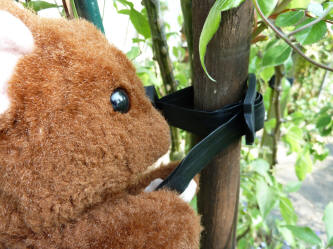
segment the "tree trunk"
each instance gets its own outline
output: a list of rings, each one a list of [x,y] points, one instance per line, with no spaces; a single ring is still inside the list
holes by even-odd
[[[194,101],[195,105],[198,109],[209,110],[214,110],[235,102],[241,99],[244,93],[245,87],[245,83],[248,73],[248,66],[251,36],[251,32],[253,13],[252,2],[248,0],[238,8],[222,13],[222,19],[220,28],[208,46],[206,57],[206,64],[209,72],[217,81],[217,83],[210,81],[204,72],[200,64],[199,55],[199,39],[202,28],[209,11],[216,0],[193,0],[192,6],[194,47]],[[240,156],[241,140],[235,142],[217,156],[201,174],[200,185],[200,191],[198,195],[198,206],[200,214],[202,214],[202,223],[204,227],[204,231],[202,235],[201,247],[205,249],[227,249],[236,247],[235,235],[236,231],[238,206],[240,177]]]

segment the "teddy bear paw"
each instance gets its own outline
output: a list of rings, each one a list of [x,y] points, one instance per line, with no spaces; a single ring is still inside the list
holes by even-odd
[[[188,203],[192,200],[196,193],[197,185],[197,183],[192,179],[188,186],[183,193],[180,194],[179,197]],[[158,178],[154,180],[145,188],[144,192],[152,192],[164,181],[160,178]]]

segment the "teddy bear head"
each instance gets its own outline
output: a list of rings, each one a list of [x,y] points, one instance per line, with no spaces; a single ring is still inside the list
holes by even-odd
[[[83,20],[44,19],[27,10],[22,9],[9,0],[1,0],[0,6],[0,170],[0,230],[23,235],[25,228],[34,231],[78,217],[84,210],[104,201],[111,196],[124,192],[132,180],[143,172],[168,150],[170,137],[167,124],[163,118],[154,108],[146,96],[142,84],[136,75],[134,67],[122,52],[110,45],[104,36],[91,24]]]

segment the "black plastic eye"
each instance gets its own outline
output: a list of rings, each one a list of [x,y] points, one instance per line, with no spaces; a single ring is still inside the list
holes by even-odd
[[[130,107],[130,103],[129,98],[124,89],[118,88],[112,93],[110,97],[110,101],[113,107],[114,111],[116,111],[122,113],[126,113],[129,111]]]

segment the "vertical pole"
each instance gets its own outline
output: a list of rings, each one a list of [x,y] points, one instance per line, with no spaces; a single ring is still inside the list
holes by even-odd
[[[199,39],[202,28],[209,11],[216,0],[193,0],[192,5],[192,19],[194,46],[194,78],[193,82],[194,90],[194,100],[195,106],[199,109],[210,110],[214,110],[223,106],[240,100],[244,93],[245,87],[245,81],[247,77],[251,37],[251,31],[253,15],[253,7],[250,0],[245,1],[239,8],[222,13],[222,19],[220,27],[215,36],[209,44],[207,50],[206,59],[206,63],[208,70],[217,81],[216,83],[210,81],[205,74],[200,64],[199,55]],[[241,145],[240,140],[235,142],[214,159],[214,161],[202,171],[200,182],[200,191],[198,195],[198,206],[200,214],[202,214],[202,224],[204,227],[204,231],[202,235],[201,248],[206,249],[225,249],[236,248],[236,230],[239,194],[240,174],[240,151]]]
[[[99,8],[97,0],[74,0],[75,5],[77,12],[79,16],[84,18],[93,23],[97,28],[101,30],[102,33],[105,33],[102,19],[101,17]]]
[[[177,83],[174,76],[172,62],[169,55],[168,46],[164,28],[164,24],[162,18],[160,14],[160,0],[143,0],[142,2],[146,8],[152,39],[152,44],[154,59],[158,62],[162,80],[166,95],[176,91],[177,87]],[[170,127],[171,135],[171,143],[170,160],[179,160],[180,144],[180,135],[176,127]]]

